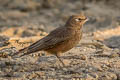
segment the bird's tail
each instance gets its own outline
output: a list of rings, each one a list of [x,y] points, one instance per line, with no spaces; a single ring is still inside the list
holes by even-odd
[[[28,47],[21,49],[17,52],[10,56],[15,57],[21,57],[25,55],[27,55],[29,50],[28,51]]]
[[[18,56],[16,57],[22,57],[22,56],[30,54],[41,50],[43,49],[39,48],[39,44],[37,44],[41,42],[37,41],[37,42],[32,44],[29,46],[25,48],[21,49],[17,52],[12,55],[13,57],[16,56],[14,57]]]

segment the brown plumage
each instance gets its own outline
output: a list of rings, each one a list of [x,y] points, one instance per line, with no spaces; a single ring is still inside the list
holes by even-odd
[[[45,37],[41,39],[27,47],[18,51],[16,54],[13,55],[16,55],[21,53],[25,53],[22,55],[21,56],[27,55],[38,51],[45,51],[52,54],[56,55],[57,57],[62,63],[64,65],[62,61],[59,57],[59,53],[60,54],[67,51],[71,49],[78,44],[82,36],[82,28],[83,24],[87,21],[87,18],[82,14],[78,14],[80,15],[74,15],[70,16],[70,17],[66,23],[63,27],[59,27],[54,30],[49,34]]]

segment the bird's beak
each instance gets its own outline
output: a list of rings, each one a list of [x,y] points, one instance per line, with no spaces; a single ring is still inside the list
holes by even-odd
[[[89,19],[87,16],[85,20],[86,22],[90,20]]]

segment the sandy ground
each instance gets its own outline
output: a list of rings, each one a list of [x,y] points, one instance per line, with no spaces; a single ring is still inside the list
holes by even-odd
[[[61,79],[66,80],[120,80],[120,24],[120,10],[119,12],[120,7],[120,5],[119,7],[120,1],[118,0],[99,0],[101,1],[95,0],[63,0],[65,1],[57,0],[0,0],[0,80],[57,80]],[[29,55],[19,58],[12,58],[14,57],[10,56],[20,49],[25,47],[40,39],[48,34],[52,30],[56,28],[56,27],[63,26],[70,15],[79,13],[82,11],[91,19],[84,25],[83,30],[84,35],[82,39],[78,45],[69,51],[65,53],[61,54],[61,58],[65,64],[67,66],[65,67],[64,68],[57,58],[53,55],[47,54],[48,53],[42,51]]]

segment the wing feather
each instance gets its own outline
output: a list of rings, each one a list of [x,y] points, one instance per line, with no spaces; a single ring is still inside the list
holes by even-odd
[[[68,38],[69,40],[71,33],[70,35],[71,31],[72,30],[65,30],[68,28],[64,27],[60,27],[56,29],[50,33],[50,34],[43,38],[34,43],[27,47],[23,49],[19,50],[20,51],[16,53],[18,53],[23,52],[24,54],[20,56],[22,56],[35,52],[42,50],[43,50],[54,47],[54,45],[56,45],[63,41],[67,40]]]

